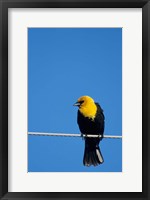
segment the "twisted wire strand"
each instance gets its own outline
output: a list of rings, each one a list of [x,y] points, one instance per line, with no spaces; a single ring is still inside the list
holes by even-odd
[[[102,135],[92,135],[88,134],[88,135],[81,134],[77,134],[73,133],[75,134],[65,133],[49,133],[35,132],[28,132],[28,135],[41,136],[54,136],[69,137],[96,137],[94,138],[99,137],[107,138],[118,139],[122,139],[122,136],[116,135],[106,135],[100,136]]]

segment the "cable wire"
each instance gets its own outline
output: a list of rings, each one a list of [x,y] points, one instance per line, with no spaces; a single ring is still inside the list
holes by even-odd
[[[77,134],[63,133],[49,133],[35,132],[28,132],[28,135],[41,136],[55,136],[70,137],[101,137],[106,138],[121,139],[122,137],[123,136],[115,135],[102,135],[104,136],[98,135],[92,135],[88,134],[88,135],[81,134]]]

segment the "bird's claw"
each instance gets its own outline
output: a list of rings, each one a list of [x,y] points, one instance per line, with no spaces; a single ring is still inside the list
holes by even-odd
[[[84,137],[86,137],[86,134],[83,134],[81,133],[82,140],[84,140]]]

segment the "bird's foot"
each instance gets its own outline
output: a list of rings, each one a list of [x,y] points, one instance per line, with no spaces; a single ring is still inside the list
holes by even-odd
[[[86,134],[81,133],[81,134],[82,139],[83,141],[86,136]]]
[[[99,135],[99,138],[102,139],[103,139],[103,135]]]

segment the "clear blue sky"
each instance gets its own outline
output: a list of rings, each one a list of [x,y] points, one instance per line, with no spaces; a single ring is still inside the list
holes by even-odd
[[[29,28],[28,31],[28,131],[33,132],[52,132],[79,133],[79,129],[77,123],[77,107],[72,106],[80,96],[87,95],[91,96],[97,102],[99,102],[104,111],[105,119],[105,129],[104,134],[115,135],[122,135],[122,28]],[[103,139],[100,144],[101,151],[104,158],[104,163],[96,167],[86,167],[82,164],[84,149],[84,141],[80,138],[38,136],[28,136],[28,171],[31,172],[118,172],[122,171],[122,139]]]

